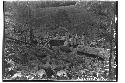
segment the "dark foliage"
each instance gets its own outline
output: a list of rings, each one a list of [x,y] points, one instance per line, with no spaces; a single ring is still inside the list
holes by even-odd
[[[54,75],[54,71],[50,68],[46,68],[45,70],[47,74],[47,77],[49,78],[53,77],[51,76]]]
[[[62,52],[67,53],[71,53],[72,52],[70,48],[67,46],[61,46],[60,49]]]
[[[60,46],[64,45],[65,40],[51,40],[48,42],[50,45],[51,46]]]

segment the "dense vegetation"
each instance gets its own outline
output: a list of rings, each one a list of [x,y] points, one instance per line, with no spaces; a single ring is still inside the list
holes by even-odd
[[[116,2],[81,2],[74,4],[77,2],[39,2],[41,1],[35,2],[22,1],[20,2],[4,2],[4,35],[3,58],[3,80],[10,80],[8,79],[15,80],[51,80],[71,80],[94,81],[116,81],[117,63],[116,47],[117,39],[117,32],[116,34],[117,29],[115,20],[117,12]]]

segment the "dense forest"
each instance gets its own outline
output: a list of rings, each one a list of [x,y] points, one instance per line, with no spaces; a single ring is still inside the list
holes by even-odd
[[[8,1],[3,3],[4,5],[4,28],[3,51],[3,80],[53,80],[57,81],[62,80],[66,81],[68,80],[72,81],[72,80],[76,81],[80,80],[81,81],[117,81],[117,41],[118,43],[117,34],[117,2],[101,1],[83,1],[79,2],[73,1],[14,1],[10,2]]]

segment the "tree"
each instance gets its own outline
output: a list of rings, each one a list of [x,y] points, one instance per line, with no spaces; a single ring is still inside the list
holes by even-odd
[[[109,79],[112,80],[113,78],[112,69],[113,71],[112,64],[114,55],[113,51],[115,46],[113,43],[115,42],[115,37],[114,35],[116,31],[115,28],[116,28],[115,25],[115,18],[116,12],[115,14],[116,10],[116,2],[102,2],[98,3],[95,3],[91,4],[89,11],[93,12],[97,15],[99,15],[100,19],[100,30],[102,30],[102,32],[100,32],[100,37],[105,39],[106,41],[110,43],[110,50],[109,65]]]

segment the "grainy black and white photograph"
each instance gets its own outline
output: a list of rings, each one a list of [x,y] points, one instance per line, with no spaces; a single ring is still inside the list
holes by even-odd
[[[56,0],[37,0],[32,1],[28,0],[24,1],[16,0],[18,1],[3,1],[3,15],[4,23],[2,56],[2,78],[3,82],[41,82],[45,81],[50,82],[75,82],[73,81],[80,82],[118,82],[118,1],[101,1],[69,0],[64,0],[60,1]]]

